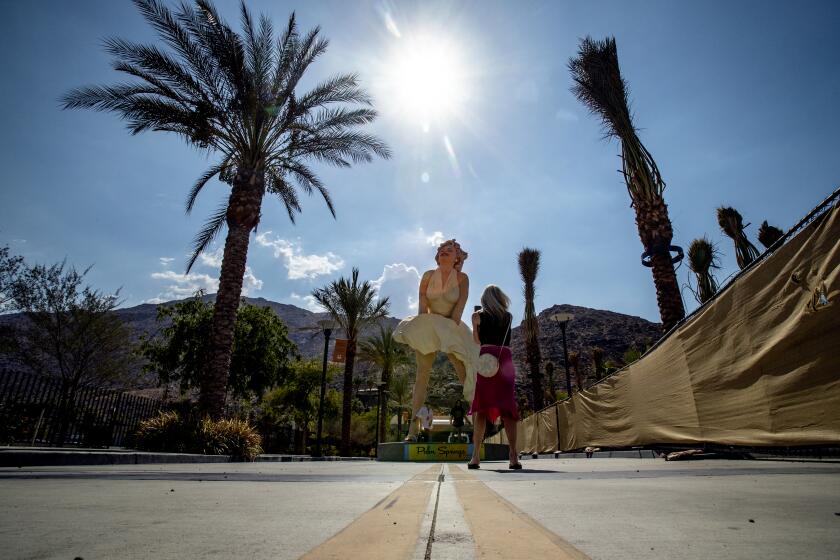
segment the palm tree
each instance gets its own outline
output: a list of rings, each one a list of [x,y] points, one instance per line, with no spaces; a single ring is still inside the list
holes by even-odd
[[[744,269],[759,256],[758,251],[745,235],[742,216],[738,211],[731,207],[719,207],[717,210],[717,219],[723,233],[733,239],[736,252],[736,260],[739,268]]]
[[[570,368],[574,373],[575,379],[579,392],[584,391],[584,383],[579,367],[580,357],[579,352],[573,351],[569,353],[569,362]]]
[[[390,395],[393,397],[388,403],[397,409],[397,439],[402,439],[402,412],[409,408],[408,404],[411,397],[411,388],[407,373],[393,375],[389,388]]]
[[[571,89],[579,100],[601,119],[607,137],[619,139],[621,146],[622,171],[635,213],[638,232],[648,260],[642,262],[651,267],[661,319],[666,333],[685,317],[685,312],[670,252],[673,230],[663,195],[665,184],[654,160],[639,138],[630,113],[626,82],[621,76],[614,37],[598,41],[586,36],[581,42],[578,56],[569,60],[569,67],[575,84]]]
[[[545,374],[546,382],[548,387],[546,392],[552,396],[552,400],[556,400],[556,386],[554,375],[555,367],[552,361],[548,361],[545,366]]]
[[[594,372],[596,380],[600,380],[604,376],[605,372],[604,357],[604,350],[598,346],[592,348],[592,355]]]
[[[783,237],[784,233],[781,229],[771,225],[765,219],[762,223],[758,230],[758,239],[767,250],[781,238]]]
[[[344,376],[342,418],[341,453],[346,456],[350,451],[350,429],[352,397],[353,393],[352,385],[358,335],[366,327],[386,317],[389,307],[388,298],[376,299],[377,293],[370,281],[359,282],[359,270],[353,267],[350,279],[342,277],[323,288],[313,290],[312,295],[319,304],[331,315],[333,319],[345,332],[347,339]]]
[[[525,247],[519,254],[518,260],[520,272],[523,283],[523,293],[525,301],[525,306],[523,322],[525,341],[526,361],[529,366],[532,383],[533,403],[534,410],[542,409],[544,400],[541,385],[541,372],[540,367],[541,357],[539,343],[539,326],[534,306],[535,290],[535,282],[539,269],[540,251]]]
[[[309,166],[311,161],[343,167],[390,155],[388,148],[376,137],[360,132],[356,127],[372,122],[377,115],[354,74],[333,76],[305,93],[298,92],[299,82],[311,63],[326,51],[328,44],[317,27],[302,36],[298,31],[294,13],[277,39],[271,21],[263,15],[257,26],[243,1],[241,8],[242,32],[237,34],[219,16],[210,0],[196,0],[192,6],[184,2],[173,12],[159,0],[133,0],[146,20],[155,28],[166,49],[115,38],[105,40],[105,50],[114,57],[114,69],[135,79],[118,85],[76,88],[62,98],[64,109],[86,108],[117,113],[125,120],[132,135],[149,130],[176,133],[189,144],[221,157],[193,184],[186,201],[186,212],[190,213],[201,190],[214,176],[230,186],[230,194],[197,235],[186,271],[226,226],[227,230],[201,402],[204,410],[214,417],[222,416],[235,321],[240,298],[250,236],[259,223],[265,192],[279,196],[292,222],[301,208],[296,186],[308,195],[318,190],[334,217],[335,212],[328,190]]]
[[[406,346],[395,341],[393,337],[393,329],[380,326],[378,336],[369,338],[359,343],[358,356],[361,361],[373,364],[381,370],[381,382],[387,389],[391,382],[391,375],[396,367],[413,363],[412,357],[408,354]],[[385,442],[385,421],[379,425],[379,442]],[[387,394],[385,401],[386,405],[382,417],[387,419]]]
[[[688,249],[688,264],[691,271],[695,273],[697,280],[697,289],[695,296],[698,302],[702,304],[709,300],[718,291],[718,284],[710,269],[719,269],[719,253],[714,244],[705,237],[693,240]]]

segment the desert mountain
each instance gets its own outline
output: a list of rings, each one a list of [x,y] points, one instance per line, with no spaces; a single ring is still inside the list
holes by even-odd
[[[557,388],[563,389],[563,352],[560,326],[549,319],[551,315],[562,312],[574,314],[574,318],[567,330],[568,351],[578,351],[581,355],[581,370],[591,379],[595,376],[592,364],[592,348],[599,345],[604,351],[604,359],[619,364],[628,348],[634,347],[641,350],[659,338],[661,332],[660,325],[643,319],[614,312],[564,304],[553,306],[539,313],[540,339],[543,365],[551,360],[556,366]],[[288,304],[280,303],[261,298],[246,298],[248,304],[271,307],[289,328],[289,336],[297,345],[302,356],[306,358],[319,358],[323,351],[323,335],[317,321],[327,318],[327,313],[317,313]],[[144,333],[155,333],[160,327],[156,319],[158,305],[171,305],[181,300],[175,300],[159,304],[143,304],[113,311],[132,329],[136,340]],[[524,344],[520,325],[513,328],[512,341],[513,353],[522,389],[529,386],[525,361]],[[146,377],[138,370],[130,375],[137,386],[154,386],[155,380]],[[19,313],[1,316],[0,321],[14,323],[25,320]],[[382,322],[386,326],[395,327],[399,319],[389,317]],[[376,334],[378,328],[372,327],[363,332],[361,338]],[[203,296],[206,301],[215,301],[215,293]],[[333,339],[345,336],[340,330],[333,333]]]

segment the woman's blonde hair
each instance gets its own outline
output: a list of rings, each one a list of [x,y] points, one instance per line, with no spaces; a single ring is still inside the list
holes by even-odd
[[[481,297],[481,303],[482,309],[491,315],[500,318],[504,318],[508,310],[510,303],[510,299],[497,285],[488,285],[484,290]]]

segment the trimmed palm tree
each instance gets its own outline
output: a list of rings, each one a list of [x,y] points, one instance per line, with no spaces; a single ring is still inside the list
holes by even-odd
[[[407,374],[403,373],[394,375],[391,380],[389,391],[391,398],[389,404],[397,409],[397,441],[403,437],[402,430],[402,415],[403,411],[408,410],[412,392],[410,382]]]
[[[381,382],[385,388],[390,386],[392,372],[399,366],[413,364],[413,359],[409,354],[406,346],[395,341],[393,337],[393,329],[384,327],[380,324],[379,335],[359,342],[358,357],[361,361],[373,364],[381,370]],[[379,424],[379,442],[385,442],[385,421]],[[385,409],[382,413],[382,418],[387,418],[387,394],[385,400]]]
[[[781,229],[771,225],[765,219],[762,223],[758,230],[758,239],[767,250],[777,242],[777,241],[783,237],[784,233]]]
[[[697,281],[697,289],[695,292],[695,296],[698,302],[702,304],[709,300],[718,291],[718,284],[710,270],[719,268],[719,253],[714,244],[705,237],[693,240],[688,249],[688,264],[691,271],[695,273]]]
[[[639,138],[630,113],[626,82],[621,76],[614,37],[598,41],[588,37],[581,41],[578,56],[568,61],[574,84],[572,91],[589,110],[600,117],[607,138],[618,138],[621,145],[622,172],[636,217],[637,230],[649,260],[643,262],[651,267],[661,319],[666,332],[684,318],[685,312],[670,252],[673,230],[663,195],[665,184],[654,160]]]
[[[545,377],[547,385],[547,393],[552,396],[552,401],[556,400],[556,385],[554,376],[555,368],[554,363],[550,361],[546,363],[544,370],[545,370]]]
[[[523,283],[523,293],[525,304],[523,323],[525,342],[526,361],[529,366],[532,384],[533,402],[534,410],[540,410],[544,403],[541,379],[542,375],[540,366],[541,358],[539,343],[539,325],[534,305],[535,291],[535,281],[539,271],[540,251],[525,247],[519,254],[518,259],[520,273]]]
[[[717,210],[717,219],[722,232],[733,240],[736,253],[736,260],[739,268],[744,269],[759,256],[758,251],[745,235],[742,216],[738,211],[731,207],[719,207]]]
[[[573,371],[578,389],[579,393],[584,390],[584,382],[579,368],[580,356],[578,352],[574,351],[569,352],[569,361],[570,369]]]
[[[597,346],[592,348],[592,355],[594,372],[596,380],[600,380],[605,374],[604,353],[603,349]]]
[[[250,235],[258,225],[266,192],[279,196],[292,222],[301,209],[297,188],[307,194],[320,193],[334,217],[335,211],[328,191],[310,166],[312,161],[343,167],[390,155],[387,147],[378,139],[357,129],[377,117],[355,74],[335,75],[304,93],[298,91],[300,80],[311,64],[326,51],[329,42],[320,36],[319,27],[300,35],[293,14],[278,38],[269,19],[263,15],[257,25],[243,2],[241,6],[242,32],[238,33],[225,23],[209,0],[196,0],[193,6],[182,2],[174,12],[158,0],[134,0],[144,18],[154,27],[162,41],[162,46],[139,44],[117,38],[106,39],[105,50],[114,57],[114,69],[134,79],[117,85],[85,87],[72,90],[62,98],[64,109],[84,108],[117,113],[125,120],[131,133],[158,131],[175,133],[191,145],[219,156],[219,160],[202,175],[192,187],[186,201],[187,214],[193,209],[197,196],[214,176],[230,186],[230,194],[195,238],[187,273],[199,256],[223,230],[227,228],[205,378],[201,393],[202,409],[216,418],[223,412],[235,321],[241,294]]]
[[[341,278],[332,282],[325,287],[313,291],[312,296],[331,316],[338,326],[344,330],[347,338],[347,347],[345,357],[341,436],[341,454],[347,456],[350,452],[350,435],[351,409],[353,390],[353,374],[359,333],[365,328],[386,317],[389,307],[388,298],[378,299],[376,290],[369,281],[359,282],[359,269],[353,268],[350,278]]]

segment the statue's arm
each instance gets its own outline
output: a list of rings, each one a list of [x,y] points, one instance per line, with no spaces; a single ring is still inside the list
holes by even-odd
[[[469,280],[467,275],[459,272],[459,299],[454,309],[453,310],[451,318],[458,325],[460,325],[462,315],[466,305],[469,289]]]
[[[429,312],[428,307],[428,303],[426,295],[428,284],[432,275],[433,271],[426,271],[422,276],[419,288],[418,307],[418,314],[424,314]]]

